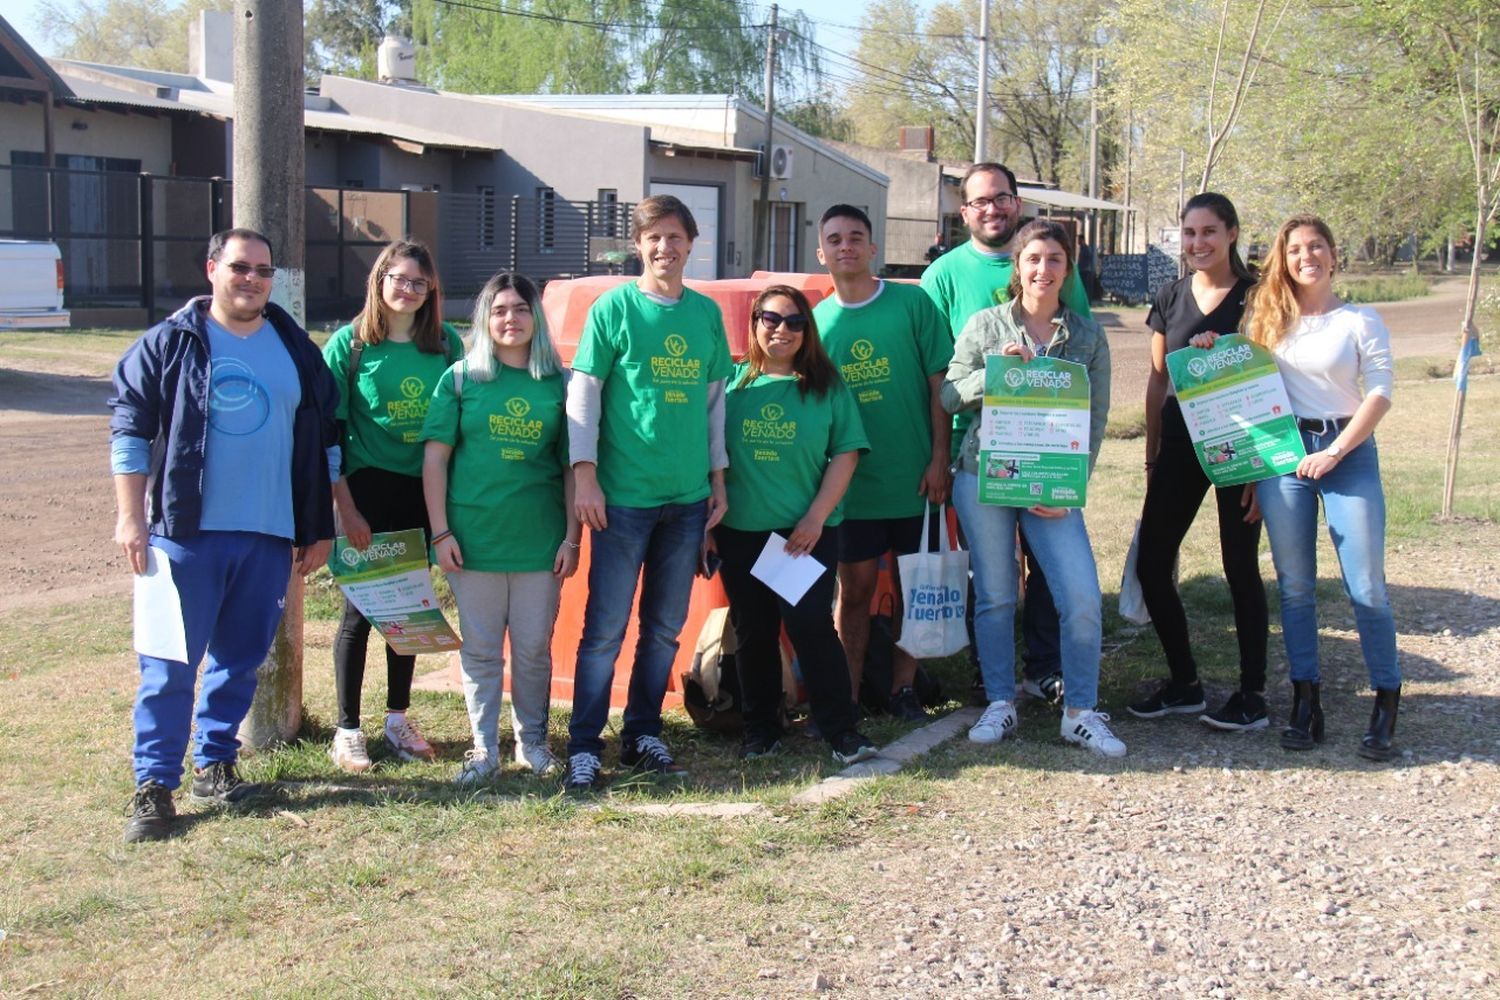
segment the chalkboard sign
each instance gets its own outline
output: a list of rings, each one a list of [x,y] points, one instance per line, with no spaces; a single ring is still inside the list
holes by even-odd
[[[1147,253],[1106,255],[1101,258],[1100,282],[1105,292],[1126,303],[1141,304],[1152,301],[1160,288],[1178,278],[1178,265],[1175,259],[1154,245],[1149,245]]]

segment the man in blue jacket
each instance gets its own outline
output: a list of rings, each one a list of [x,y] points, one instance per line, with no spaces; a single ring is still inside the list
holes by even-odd
[[[134,714],[134,768],[137,785],[124,835],[125,842],[165,839],[173,831],[173,790],[180,784],[189,734],[195,722],[193,800],[225,804],[243,799],[254,790],[236,774],[237,734],[256,688],[256,670],[270,649],[282,612],[291,568],[305,575],[326,561],[334,529],[330,486],[338,471],[337,386],[315,345],[287,312],[268,302],[275,272],[269,239],[251,229],[231,229],[210,239],[206,269],[213,295],[194,299],[130,346],[114,373],[111,457],[118,511],[115,537],[137,578],[136,646],[141,674]],[[207,653],[202,685],[194,705],[196,670]]]

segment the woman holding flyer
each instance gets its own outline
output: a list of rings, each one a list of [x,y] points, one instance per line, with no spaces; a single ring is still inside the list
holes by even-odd
[[[540,776],[556,773],[560,764],[546,743],[552,667],[550,648],[562,582],[577,570],[581,528],[572,511],[573,476],[568,460],[568,432],[564,412],[565,376],[546,330],[535,285],[521,274],[499,273],[490,279],[477,297],[473,317],[474,340],[466,356],[440,379],[421,435],[425,443],[423,481],[435,560],[447,577],[458,608],[462,636],[461,671],[474,744],[455,780],[463,785],[492,777],[500,767],[498,728],[504,677],[503,643],[508,631],[512,657],[512,718],[516,762]]]
[[[427,248],[421,243],[400,240],[385,247],[368,276],[365,306],[352,323],[334,331],[323,352],[342,394],[337,416],[342,422],[343,474],[333,488],[340,531],[357,550],[369,547],[373,533],[428,527],[421,477],[423,452],[419,437],[433,389],[446,367],[463,354],[463,342],[451,327],[441,322],[441,297],[435,265]],[[372,767],[365,738],[360,728],[360,706],[370,624],[347,598],[333,648],[339,718],[329,755],[340,769],[358,773]],[[386,644],[388,692],[383,741],[402,760],[433,760],[434,750],[407,716],[416,658],[396,653]]]
[[[1272,246],[1260,284],[1253,293],[1246,321],[1246,335],[1274,353],[1308,453],[1294,472],[1259,483],[1258,494],[1278,578],[1284,639],[1293,687],[1293,706],[1280,742],[1285,749],[1306,750],[1323,739],[1316,606],[1316,531],[1320,498],[1353,609],[1362,653],[1376,695],[1369,726],[1357,753],[1379,762],[1396,757],[1393,739],[1401,685],[1394,621],[1386,590],[1384,566],[1385,505],[1373,430],[1391,406],[1393,375],[1388,331],[1374,309],[1346,304],[1335,293],[1336,248],[1330,228],[1318,216],[1297,215],[1282,225]]]
[[[1025,508],[991,505],[980,501],[978,470],[981,421],[973,422],[962,443],[952,495],[970,546],[976,598],[974,620],[982,673],[990,704],[968,735],[973,742],[997,743],[1016,729],[1013,623],[1017,590],[1017,530],[1019,526],[1047,579],[1060,614],[1065,708],[1061,725],[1062,738],[1106,757],[1124,756],[1127,747],[1108,728],[1109,715],[1095,711],[1102,635],[1100,592],[1095,561],[1081,510],[1043,506]],[[1086,367],[1090,385],[1088,470],[1092,473],[1107,422],[1110,390],[1110,353],[1105,335],[1097,324],[1062,305],[1058,296],[1074,265],[1069,234],[1051,221],[1037,220],[1025,225],[1016,236],[1009,302],[975,313],[959,335],[941,396],[949,412],[979,410],[985,394],[986,355],[1014,355],[1028,362],[1040,355],[1068,360]]]
[[[1162,646],[1171,675],[1147,697],[1126,707],[1141,719],[1203,712],[1207,707],[1189,637],[1187,618],[1173,576],[1182,542],[1211,484],[1201,466],[1167,371],[1166,354],[1189,346],[1210,347],[1217,335],[1239,330],[1246,298],[1257,279],[1239,257],[1237,212],[1228,197],[1208,191],[1189,198],[1180,218],[1184,258],[1193,273],[1161,289],[1145,322],[1151,329],[1151,367],[1146,390],[1146,495],[1139,524],[1137,573],[1144,602]],[[1261,524],[1253,485],[1215,488],[1222,564],[1233,602],[1239,655],[1239,687],[1220,709],[1200,716],[1201,722],[1220,730],[1257,730],[1269,725],[1264,697],[1268,626],[1267,602],[1258,562]]]
[[[813,719],[837,762],[848,765],[877,754],[874,743],[858,731],[849,672],[832,617],[837,546],[835,527],[842,521],[841,502],[861,453],[869,449],[856,403],[824,349],[809,304],[801,290],[775,284],[760,293],[752,306],[748,357],[731,379],[725,399],[728,511],[711,536],[719,555],[735,633],[746,730],[740,757],[748,760],[777,752],[782,734],[779,710],[782,695],[779,635],[784,624],[795,650],[809,694]],[[815,560],[824,570],[796,602],[788,601],[750,572],[768,545],[781,545],[787,556]]]

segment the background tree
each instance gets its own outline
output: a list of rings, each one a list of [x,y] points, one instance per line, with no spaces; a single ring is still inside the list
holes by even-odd
[[[309,79],[314,80],[325,73],[369,79],[376,78],[378,48],[388,30],[409,36],[411,29],[411,0],[307,0],[305,7],[305,64]]]
[[[36,11],[41,32],[52,44],[60,57],[83,61],[186,73],[188,66],[188,26],[203,9],[229,10],[233,0],[183,0],[177,4],[160,0],[43,0]]]

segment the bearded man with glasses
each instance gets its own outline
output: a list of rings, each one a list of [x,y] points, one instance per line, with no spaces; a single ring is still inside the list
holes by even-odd
[[[920,283],[947,319],[952,337],[956,338],[974,313],[1008,301],[1012,269],[1012,242],[1023,221],[1024,205],[1019,196],[1014,172],[997,162],[980,162],[967,169],[960,183],[961,214],[971,239],[935,260],[923,273]],[[1026,584],[1022,615],[1024,694],[1060,704],[1063,696],[1058,613],[1045,580],[1022,538],[1022,548],[1026,562]],[[1061,303],[1082,317],[1092,318],[1087,295],[1076,268],[1069,270],[1061,291]],[[955,452],[975,417],[972,411],[955,415],[951,440]],[[976,700],[986,704],[988,699],[976,689]]]
[[[129,347],[114,373],[111,460],[118,511],[115,538],[136,578],[135,646],[141,673],[134,713],[134,765],[136,785],[124,834],[126,843],[164,839],[173,833],[173,792],[181,781],[190,730],[196,728],[192,800],[222,805],[242,801],[255,792],[236,772],[239,730],[256,688],[256,668],[265,660],[281,618],[290,569],[306,575],[325,562],[334,532],[331,482],[339,476],[338,388],[317,347],[289,314],[268,301],[275,273],[270,241],[251,229],[232,229],[212,236],[205,266],[213,295],[196,297]],[[198,665],[206,656],[202,686],[194,705]]]

